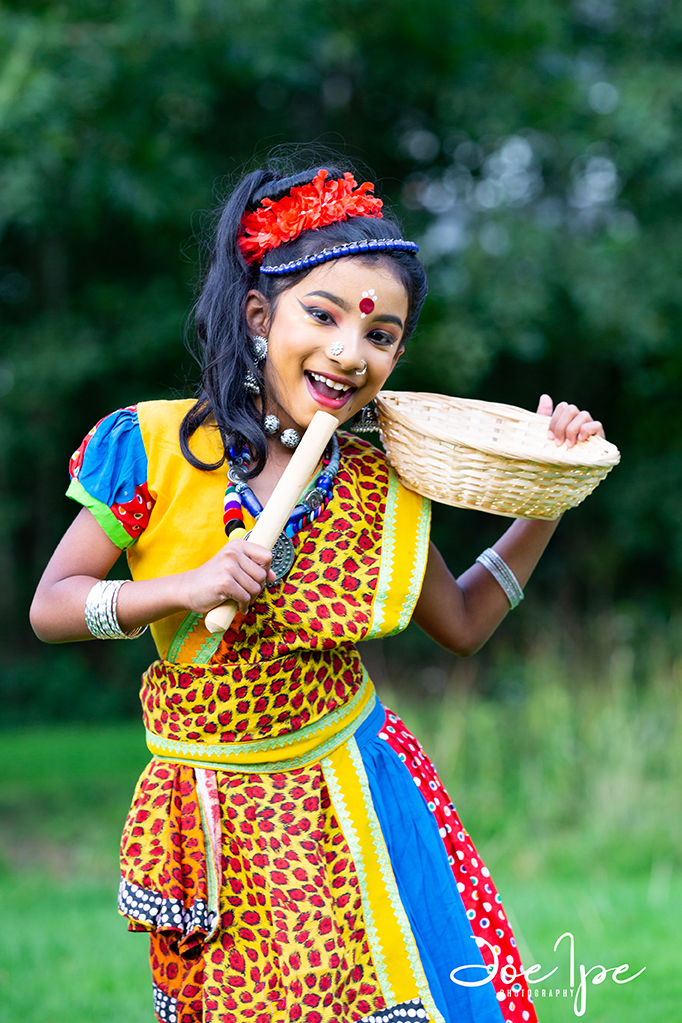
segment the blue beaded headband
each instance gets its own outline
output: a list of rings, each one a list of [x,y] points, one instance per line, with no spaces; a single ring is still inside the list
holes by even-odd
[[[398,239],[376,239],[349,243],[332,247],[287,263],[270,266],[260,266],[260,273],[272,275],[282,275],[315,266],[342,256],[378,252],[392,251],[396,250],[400,251],[419,252],[419,246],[414,242]]]

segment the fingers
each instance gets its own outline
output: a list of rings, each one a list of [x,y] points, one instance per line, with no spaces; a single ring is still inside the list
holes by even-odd
[[[586,440],[589,436],[596,435],[604,439],[605,439],[605,434],[602,423],[598,421],[591,420],[590,422],[582,426],[580,430],[579,440]]]
[[[258,596],[267,582],[274,582],[275,574],[271,569],[272,552],[262,546],[243,540],[236,540],[225,545],[221,553],[223,557],[222,589],[225,591],[223,599],[232,598],[237,602],[240,612],[245,613],[250,605]]]
[[[259,544],[251,542],[250,540],[240,539],[242,540],[234,540],[222,549],[234,552],[244,553],[248,558],[264,568],[268,569],[272,559],[272,552]]]
[[[594,435],[605,436],[601,423],[592,419],[591,414],[585,410],[580,411],[576,405],[560,402],[552,414],[548,430],[548,437],[555,440],[557,446],[566,443],[567,448],[571,448],[579,441],[583,441]]]
[[[233,559],[242,571],[250,578],[260,591],[267,581],[272,559],[272,552],[260,545],[243,540],[238,540],[227,546],[227,555]]]
[[[591,422],[591,417],[588,411],[579,411],[573,406],[569,406],[563,418],[563,422],[560,420],[560,427],[563,426],[564,439],[568,448],[574,446],[580,432],[581,427]],[[573,409],[573,413],[569,419],[569,414]]]
[[[537,411],[537,414],[548,416],[551,416],[553,412],[553,399],[547,394],[542,394],[539,400]]]
[[[179,589],[183,606],[196,613],[204,613],[229,599],[235,600],[241,613],[246,613],[249,607],[260,594],[267,583],[275,582],[276,577],[271,568],[272,552],[260,545],[243,540],[233,540],[225,545],[207,562],[197,568],[179,575],[175,584],[177,593]]]
[[[253,600],[259,595],[266,580],[266,573],[264,572],[255,577],[248,571],[236,566],[232,571],[230,579],[226,589],[225,598],[232,598],[237,602],[240,611],[244,613]]]

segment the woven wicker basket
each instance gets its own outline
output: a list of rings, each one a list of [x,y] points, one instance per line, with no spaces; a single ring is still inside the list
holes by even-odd
[[[569,448],[548,438],[548,418],[513,406],[428,393],[381,391],[376,400],[381,438],[391,462],[405,486],[439,502],[511,517],[554,519],[567,509],[579,505],[620,460],[619,451],[613,444],[594,436]]]

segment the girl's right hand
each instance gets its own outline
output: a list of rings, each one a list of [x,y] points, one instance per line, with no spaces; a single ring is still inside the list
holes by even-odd
[[[184,573],[183,604],[193,613],[205,613],[229,599],[235,600],[241,613],[246,613],[250,604],[258,597],[266,583],[275,581],[276,575],[271,569],[272,551],[242,538],[227,543],[214,557],[198,568]]]

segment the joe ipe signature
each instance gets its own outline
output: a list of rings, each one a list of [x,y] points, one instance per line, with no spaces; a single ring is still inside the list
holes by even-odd
[[[558,966],[543,976],[535,976],[543,969],[539,963],[519,972],[513,965],[506,964],[499,969],[499,957],[493,946],[484,938],[472,935],[479,947],[485,945],[490,951],[493,957],[493,963],[489,965],[475,964],[462,965],[453,969],[450,973],[450,979],[457,985],[467,987],[478,987],[490,982],[499,972],[504,985],[512,985],[519,977],[525,977],[529,987],[545,981],[559,970]],[[642,974],[647,967],[643,967],[636,973],[627,977],[622,976],[631,968],[628,963],[608,968],[601,965],[595,965],[587,969],[583,963],[578,964],[579,982],[576,989],[575,939],[571,932],[564,932],[556,941],[554,947],[555,953],[564,938],[569,938],[569,974],[571,993],[575,988],[574,1011],[575,1016],[583,1016],[586,1010],[587,993],[587,981],[589,977],[594,986],[603,983],[611,972],[613,982],[622,985],[630,982]],[[457,976],[462,970],[481,969],[486,971],[485,978],[475,981],[462,980]]]

